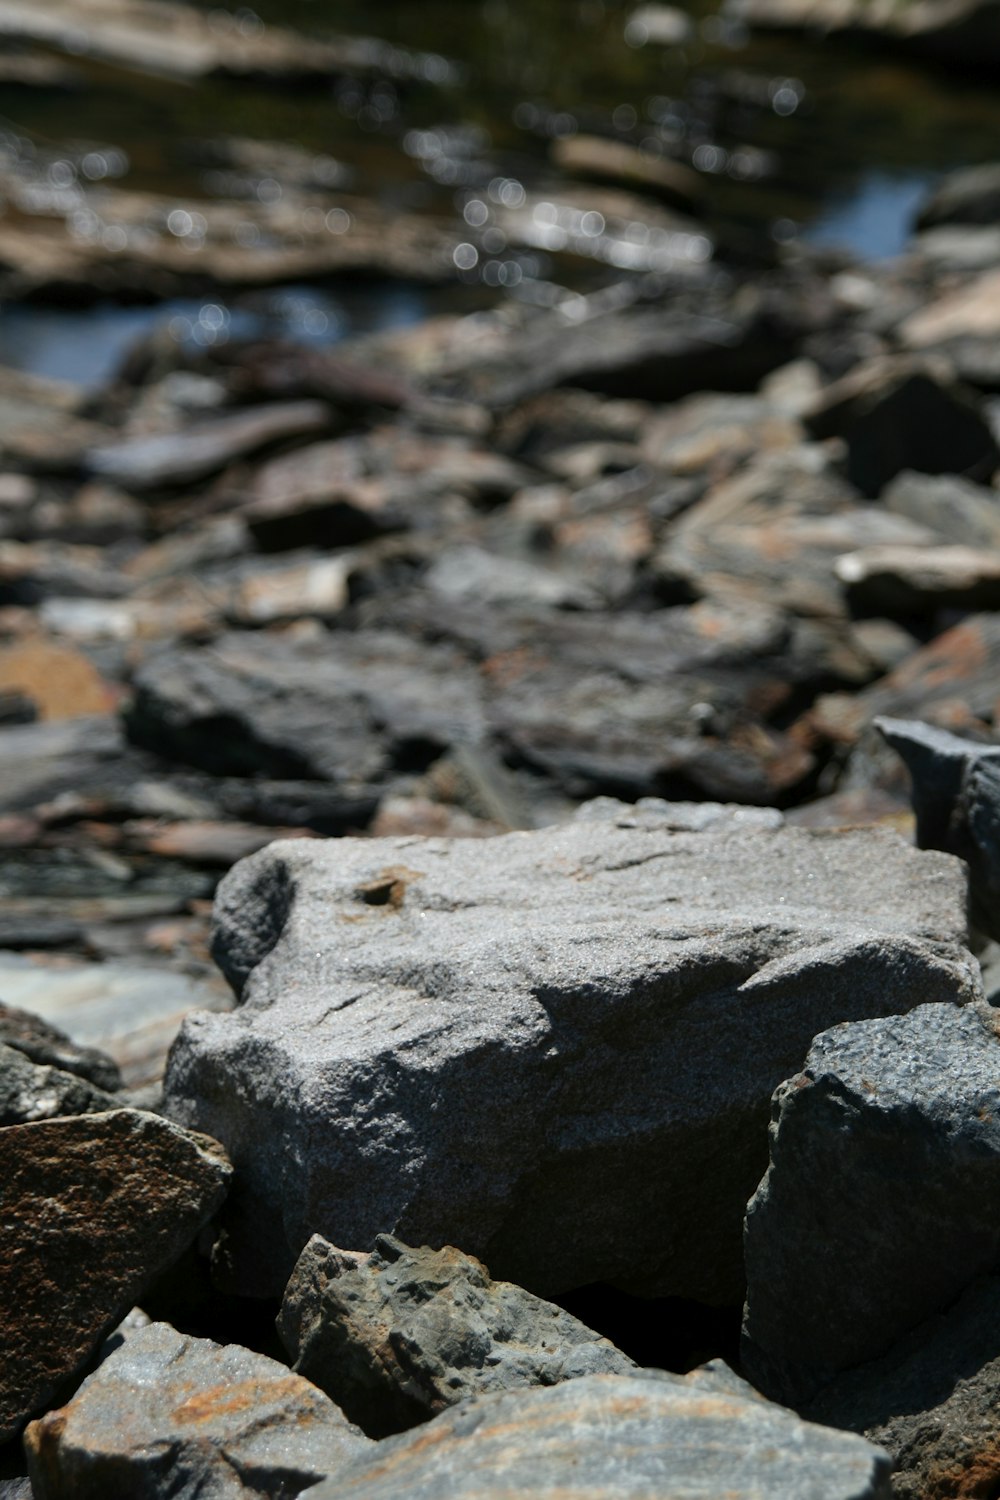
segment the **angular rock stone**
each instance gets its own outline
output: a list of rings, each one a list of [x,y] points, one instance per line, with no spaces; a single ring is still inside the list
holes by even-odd
[[[844,585],[851,603],[865,612],[907,616],[933,614],[940,609],[986,610],[1000,608],[1000,550],[986,551],[967,546],[941,547],[870,546],[842,555],[835,564],[836,575]]]
[[[214,1500],[242,1500],[249,1495],[289,1500],[373,1447],[321,1391],[274,1360],[240,1347],[184,1336],[165,1323],[154,1323],[130,1332],[87,1379],[67,1406],[32,1423],[24,1437],[35,1500],[161,1500],[167,1493],[176,1497],[212,1496]]]
[[[935,530],[950,543],[972,547],[994,549],[1000,547],[1000,495],[995,489],[970,483],[956,476],[931,476],[905,470],[885,488],[881,497],[882,507]]]
[[[0,1044],[0,1127],[41,1120],[114,1110],[119,1105],[114,1096],[75,1074],[47,1066],[35,1064],[22,1052]]]
[[[978,968],[964,948],[964,871],[946,856],[917,853],[892,836],[732,829],[674,833],[654,809],[481,842],[395,839],[275,844],[235,868],[218,889],[214,952],[244,1003],[231,1015],[189,1017],[172,1052],[166,1087],[168,1112],[226,1142],[241,1173],[227,1232],[232,1285],[266,1295],[280,1290],[310,1235],[353,1246],[389,1231],[415,1243],[464,1245],[500,1275],[545,1296],[602,1280],[650,1293],[732,1302],[743,1288],[740,1235],[744,1204],[766,1165],[766,1104],[777,1083],[798,1067],[815,1032],[837,1020],[904,1010],[922,998],[959,1001],[981,994]]]
[[[113,1059],[98,1049],[76,1044],[65,1033],[33,1013],[0,1003],[0,1043],[22,1053],[34,1063],[52,1067],[87,1080],[101,1090],[114,1091],[121,1086],[120,1070]]]
[[[932,725],[884,718],[874,720],[875,727],[901,756],[910,772],[918,846],[941,849],[963,858],[970,866],[972,915],[978,927],[996,937],[1000,937],[1000,746],[964,740]]]
[[[367,1258],[337,1250],[317,1234],[305,1246],[286,1289],[277,1328],[297,1371],[315,1383],[372,1437],[402,1431],[474,1395],[538,1385],[550,1386],[589,1374],[629,1374],[636,1363],[567,1312],[509,1283],[492,1281],[483,1263],[451,1247],[411,1249],[389,1235],[378,1235],[374,1252]]]
[[[371,1453],[307,1492],[310,1500],[493,1500],[520,1492],[559,1495],[561,1500],[583,1500],[597,1494],[639,1500],[655,1495],[663,1500],[758,1500],[889,1500],[889,1456],[856,1436],[806,1424],[786,1410],[742,1395],[677,1382],[598,1374],[552,1388],[481,1396],[441,1414],[416,1432],[386,1439]]]
[[[889,1452],[893,1460],[892,1492],[896,1500],[925,1500],[929,1496],[989,1494],[1000,1482],[1000,1455],[997,1443],[996,1416],[1000,1393],[1000,1279],[991,1275],[972,1284],[952,1308],[920,1325],[885,1357],[840,1376],[827,1387],[807,1411],[809,1420],[861,1432]]]
[[[61,1382],[77,1372],[101,1339],[135,1303],[143,1288],[182,1253],[222,1202],[230,1174],[229,1162],[216,1142],[185,1132],[161,1118],[128,1109],[108,1113],[13,1126],[0,1130],[0,1275],[4,1288],[0,1372],[0,1441],[12,1436],[23,1422],[56,1394]]]
[[[974,1278],[995,1267],[1000,1256],[1000,1049],[994,1010],[923,1003],[907,1015],[840,1025],[816,1037],[802,1072],[780,1086],[774,1097],[770,1168],[747,1209],[745,1247],[748,1286],[743,1349],[745,1373],[764,1393],[795,1405],[807,1402],[838,1372],[877,1357],[922,1320],[951,1303]]]
[[[999,462],[996,442],[974,399],[952,377],[949,368],[930,361],[903,357],[872,360],[850,373],[823,394],[802,419],[814,437],[844,436],[848,447],[848,477],[866,496],[875,497],[901,470],[912,469],[931,474],[965,474],[974,479],[987,479]]]
[[[382,779],[399,762],[427,761],[454,741],[475,741],[482,733],[478,683],[473,673],[448,647],[424,647],[387,633],[347,632],[300,644],[251,632],[223,635],[204,650],[182,649],[150,657],[136,675],[134,704],[128,716],[129,735],[138,743],[216,773],[330,780],[350,790]]]

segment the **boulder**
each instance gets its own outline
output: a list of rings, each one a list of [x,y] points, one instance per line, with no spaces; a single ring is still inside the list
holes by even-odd
[[[1000,1484],[1000,1464],[995,1419],[1000,1398],[1000,1279],[990,1275],[974,1282],[951,1308],[923,1323],[882,1358],[836,1378],[807,1410],[808,1420],[861,1432],[888,1451],[893,1459],[892,1489],[895,1500],[925,1500],[929,1496],[988,1494]]]
[[[816,1036],[802,1071],[783,1084],[774,1096],[770,1167],[747,1209],[745,1240],[747,1291],[743,1347],[745,1373],[766,1395],[797,1405],[810,1401],[837,1373],[879,1356],[924,1319],[950,1304],[974,1278],[994,1268],[1000,1259],[1000,1052],[995,1013],[987,1007],[922,1004],[908,1014],[843,1024]]]
[[[765,1168],[767,1103],[778,1082],[799,1067],[814,1033],[839,1020],[904,1011],[920,1000],[963,1002],[981,993],[978,967],[965,949],[965,876],[959,863],[872,831],[835,835],[725,825],[699,833],[674,832],[656,806],[488,841],[401,838],[277,843],[235,867],[218,889],[213,952],[243,1003],[229,1016],[189,1016],[170,1057],[165,1104],[172,1117],[224,1140],[240,1171],[219,1272],[243,1292],[278,1293],[313,1232],[341,1245],[364,1245],[386,1231],[413,1243],[460,1244],[502,1276],[546,1297],[601,1280],[646,1293],[732,1304],[743,1292],[740,1228],[745,1204]]]
[[[186,1336],[161,1322],[127,1332],[66,1406],[32,1423],[24,1436],[35,1500],[186,1500],[210,1495],[213,1500],[243,1500],[246,1496],[290,1500],[373,1446],[321,1391],[274,1360],[237,1346]]]
[[[554,1387],[481,1396],[448,1410],[415,1432],[391,1438],[304,1494],[313,1500],[498,1500],[522,1492],[578,1500],[597,1495],[646,1500],[653,1494],[663,1500],[759,1500],[888,1500],[889,1456],[856,1436],[806,1424],[784,1409],[707,1383],[596,1375]]]
[[[546,1385],[592,1374],[628,1374],[636,1368],[633,1361],[570,1314],[511,1283],[493,1281],[483,1263],[451,1247],[411,1249],[389,1235],[378,1235],[374,1252],[367,1257],[339,1251],[317,1234],[305,1245],[285,1292],[277,1329],[297,1371],[325,1390],[371,1437],[402,1431],[474,1395]]]
[[[63,1381],[79,1371],[98,1343],[135,1303],[145,1286],[178,1258],[223,1201],[230,1174],[229,1163],[218,1143],[185,1131],[156,1116],[132,1110],[14,1125],[0,1131],[0,1279],[4,1288],[3,1359],[0,1369],[0,1442],[14,1435],[25,1420],[52,1399]]]

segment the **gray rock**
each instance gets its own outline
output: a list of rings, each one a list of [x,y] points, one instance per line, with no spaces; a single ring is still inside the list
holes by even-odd
[[[1000,1482],[1000,1458],[996,1437],[996,1417],[1000,1394],[1000,1279],[991,1275],[972,1284],[952,1308],[920,1325],[882,1359],[842,1375],[823,1391],[806,1413],[810,1420],[862,1432],[889,1452],[893,1459],[893,1493],[897,1500],[921,1500],[935,1495],[988,1495]]]
[[[0,1480],[0,1500],[34,1500],[34,1494],[30,1480],[26,1477],[16,1479]]]
[[[244,1003],[229,1016],[189,1016],[170,1055],[165,1106],[176,1119],[218,1136],[232,1151],[241,1176],[228,1221],[229,1279],[245,1292],[278,1293],[312,1233],[350,1247],[391,1231],[411,1243],[460,1244],[502,1276],[545,1296],[603,1279],[636,1290],[731,1303],[743,1293],[740,1229],[746,1201],[765,1168],[768,1099],[779,1081],[800,1066],[813,1034],[838,1020],[904,1011],[918,1000],[962,1001],[981,994],[979,969],[964,948],[964,873],[947,856],[918,853],[893,836],[868,831],[841,835],[731,828],[694,834],[637,826],[631,808],[623,823],[603,820],[477,841],[400,838],[276,843],[237,866],[218,888],[214,953]]]
[[[937,186],[920,207],[916,223],[922,229],[940,225],[997,225],[1000,221],[1000,163],[992,162],[964,169],[950,174]]]
[[[493,1281],[483,1263],[451,1247],[412,1249],[388,1235],[378,1235],[374,1252],[367,1258],[339,1251],[317,1234],[305,1245],[286,1290],[277,1329],[297,1371],[325,1390],[351,1418],[375,1438],[400,1431],[477,1394],[551,1384],[592,1374],[627,1374],[635,1369],[634,1361],[564,1310],[512,1284]]]
[[[995,489],[971,483],[957,476],[934,476],[905,470],[887,486],[881,496],[881,507],[936,530],[944,541],[976,548],[1000,548],[1000,495]]]
[[[121,1084],[120,1070],[114,1060],[99,1049],[76,1044],[64,1032],[33,1013],[0,1003],[0,1045],[18,1050],[36,1064],[49,1066],[89,1081],[101,1090],[115,1091]]]
[[[898,545],[864,547],[839,557],[834,568],[853,607],[868,613],[907,617],[935,615],[940,609],[983,610],[1000,608],[1000,549],[987,550],[970,546]]]
[[[747,1209],[745,1245],[748,1288],[744,1327],[744,1367],[749,1378],[769,1396],[796,1404],[806,1402],[838,1372],[880,1356],[907,1331],[954,1300],[972,1279],[995,1266],[1000,1256],[1000,1047],[992,1009],[923,1004],[907,1015],[837,1026],[815,1038],[802,1072],[785,1083],[774,1094],[770,1168]]]
[[[57,1117],[102,1112],[115,1109],[120,1103],[114,1096],[75,1074],[45,1065],[35,1064],[22,1052],[12,1047],[0,1044],[0,1127]]]
[[[803,1423],[790,1412],[767,1402],[678,1382],[598,1375],[550,1388],[481,1396],[448,1410],[415,1432],[383,1440],[372,1453],[305,1493],[312,1500],[496,1500],[523,1492],[569,1500],[612,1495],[623,1500],[720,1500],[873,1500],[888,1498],[889,1457],[859,1437]]]
[[[388,633],[359,631],[298,643],[256,632],[234,633],[217,638],[210,648],[170,650],[147,659],[135,677],[135,701],[128,718],[130,736],[138,743],[217,773],[329,780],[358,793],[416,755],[425,762],[454,742],[474,742],[483,731],[477,677],[452,649],[420,645]]]
[[[978,927],[995,937],[1000,937],[1000,745],[975,743],[925,723],[884,718],[873,721],[887,742],[900,754],[910,772],[918,846],[948,851],[964,859],[970,867],[972,916]]]
[[[274,1360],[235,1345],[224,1346],[181,1334],[165,1323],[154,1323],[130,1332],[82,1385],[68,1405],[31,1424],[24,1438],[36,1500],[166,1500],[190,1500],[211,1495],[212,1500],[242,1500],[248,1496],[289,1500],[373,1446],[316,1387]]]
[[[191,1134],[155,1116],[130,1110],[11,1126],[0,1131],[0,1282],[4,1289],[3,1359],[0,1363],[0,1442],[16,1433],[23,1421],[52,1399],[63,1381],[78,1371],[107,1332],[132,1308],[144,1287],[180,1255],[220,1205],[231,1171],[218,1143]]]

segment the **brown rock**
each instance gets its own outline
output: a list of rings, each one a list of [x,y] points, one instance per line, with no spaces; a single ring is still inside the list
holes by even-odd
[[[0,691],[19,690],[31,698],[41,719],[64,719],[109,712],[114,706],[114,692],[86,657],[71,648],[38,638],[31,638],[0,651]]]
[[[0,1441],[9,1437],[56,1393],[61,1382],[78,1370],[101,1339],[134,1304],[148,1282],[181,1254],[223,1200],[231,1168],[221,1146],[205,1137],[193,1135],[153,1115],[123,1110],[77,1118],[12,1126],[0,1132],[0,1276],[5,1291],[0,1326]]]

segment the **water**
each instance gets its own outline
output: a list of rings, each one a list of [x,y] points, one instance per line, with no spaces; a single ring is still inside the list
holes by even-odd
[[[659,45],[630,22],[634,6],[618,0],[459,0],[381,0],[377,8],[352,0],[256,0],[260,21],[315,32],[380,33],[406,62],[398,77],[303,89],[220,82],[192,86],[76,60],[82,87],[71,93],[0,86],[0,119],[45,150],[74,141],[94,172],[124,151],[123,186],[174,195],[189,208],[214,188],[205,170],[204,144],[223,135],[294,144],[336,159],[360,190],[388,205],[455,216],[464,196],[500,179],[541,193],[560,183],[550,155],[560,135],[592,131],[678,156],[698,170],[708,189],[707,226],[711,232],[761,243],[797,235],[812,244],[844,247],[864,259],[899,253],[923,192],[945,171],[995,155],[996,103],[989,90],[878,55],[853,52],[826,42],[746,37],[708,10],[709,0],[693,0],[684,45]],[[224,302],[212,298],[145,308],[98,305],[88,309],[0,308],[0,361],[92,384],[106,377],[135,338],[166,322],[181,339],[213,336],[202,308],[221,308],[215,338],[270,332],[321,343],[420,318],[440,303],[426,290],[354,285]],[[546,274],[586,290],[622,274],[622,270],[557,263]],[[469,298],[484,293],[476,271],[462,279]]]

